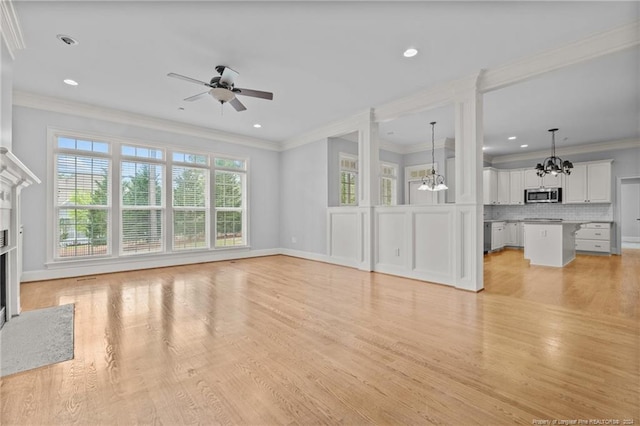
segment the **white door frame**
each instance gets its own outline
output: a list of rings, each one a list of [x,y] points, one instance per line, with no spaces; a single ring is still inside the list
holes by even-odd
[[[621,186],[624,184],[636,183],[640,183],[640,176],[632,176],[630,177],[618,177],[616,184],[616,198],[617,202],[614,206],[614,215],[616,226],[616,243],[615,250],[617,254],[622,254],[622,228],[621,224],[622,218],[622,191]]]

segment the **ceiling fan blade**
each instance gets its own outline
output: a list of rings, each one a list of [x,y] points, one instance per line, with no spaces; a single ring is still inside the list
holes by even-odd
[[[235,88],[234,91],[237,95],[249,96],[259,98],[270,100],[273,100],[273,93],[269,92],[254,90],[251,89]]]
[[[207,92],[205,92],[188,97],[183,100],[189,102],[194,101],[200,99],[206,95],[210,94],[208,90]]]
[[[167,76],[184,80],[190,82],[210,87],[209,83],[194,79],[189,77],[174,73],[168,73]]]
[[[228,103],[232,105],[237,112],[238,110],[238,112],[246,110],[246,107],[235,97],[228,102]]]
[[[224,67],[224,69],[222,73],[221,74],[220,83],[226,84],[228,86],[233,86],[235,78],[240,74],[234,70],[228,67]]]

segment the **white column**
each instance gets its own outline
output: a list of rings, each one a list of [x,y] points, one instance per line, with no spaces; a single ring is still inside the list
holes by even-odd
[[[455,240],[456,254],[454,260],[454,278],[456,287],[464,290],[477,291],[483,289],[483,232],[482,175],[483,157],[482,152],[483,132],[482,96],[478,90],[478,83],[480,74],[468,79],[461,80],[456,84],[454,101],[455,111],[455,179],[456,203],[454,236]]]
[[[361,235],[362,252],[359,269],[368,271],[372,271],[374,266],[374,211],[373,207],[378,204],[379,196],[379,152],[378,123],[374,121],[373,110],[370,110],[359,127],[358,134],[358,157],[359,195],[360,223],[362,224]]]

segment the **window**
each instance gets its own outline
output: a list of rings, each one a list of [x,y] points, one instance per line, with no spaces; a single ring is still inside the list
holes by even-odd
[[[173,213],[173,246],[174,250],[205,248],[209,247],[208,229],[209,207],[209,180],[208,157],[201,155],[174,152],[172,169]]]
[[[215,247],[239,246],[247,244],[246,235],[246,164],[244,160],[221,158],[215,158],[214,164],[215,170],[215,224],[216,230]]]
[[[110,253],[109,237],[110,229],[109,213],[111,204],[110,186],[111,178],[111,162],[107,155],[111,146],[105,142],[59,137],[54,150],[54,161],[55,175],[54,184],[55,190],[56,246],[53,258],[73,258],[106,255]]]
[[[124,145],[122,149],[122,157],[131,156],[121,161],[121,240],[121,254],[129,254],[159,252],[163,251],[163,223],[164,217],[163,188],[164,165],[155,159],[163,159],[162,151]]]
[[[69,136],[55,130],[51,136],[51,153],[54,175],[50,182],[52,212],[48,232],[54,237],[48,252],[50,262],[94,258],[99,256],[116,258],[194,250],[223,249],[248,245],[247,184],[248,160],[222,155],[209,155],[176,149],[149,147],[142,144],[116,140],[106,141],[95,140],[91,137]]]
[[[357,194],[356,190],[357,186],[357,168],[358,158],[355,156],[343,153],[339,153],[340,167],[340,205],[347,206],[352,206],[357,205]]]
[[[388,206],[397,204],[397,175],[398,165],[391,163],[381,163],[380,170],[381,168],[381,177],[380,181],[381,183],[380,194],[381,204]]]

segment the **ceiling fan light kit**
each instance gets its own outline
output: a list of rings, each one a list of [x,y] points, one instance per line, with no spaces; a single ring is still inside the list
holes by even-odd
[[[231,91],[227,89],[219,87],[217,87],[210,90],[209,93],[213,98],[222,103],[228,102],[232,100],[235,96],[235,94]]]
[[[200,85],[203,85],[210,88],[208,91],[194,95],[184,99],[189,102],[197,100],[208,94],[222,104],[227,103],[231,104],[238,113],[247,109],[235,96],[238,95],[254,97],[269,100],[273,100],[273,93],[251,89],[235,88],[235,80],[239,73],[227,66],[219,65],[214,68],[221,75],[212,77],[209,83],[179,74],[173,73],[168,73],[167,76],[180,79],[186,81]]]

